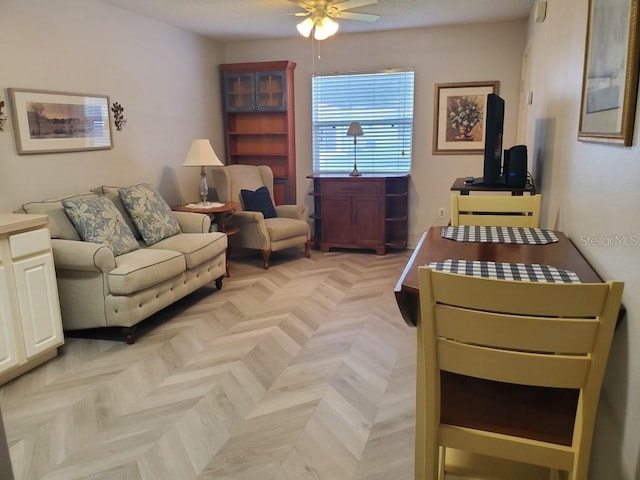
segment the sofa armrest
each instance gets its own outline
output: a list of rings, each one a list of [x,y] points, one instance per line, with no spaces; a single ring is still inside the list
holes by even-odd
[[[111,271],[116,267],[115,258],[112,250],[108,247],[104,245],[88,242],[72,240],[52,239],[52,246],[54,262],[56,269],[69,270],[97,271],[105,273]]]
[[[205,214],[201,214],[193,212],[185,212],[175,211],[176,218],[183,233],[208,233],[211,225],[211,220],[209,216]]]
[[[295,219],[306,221],[305,216],[306,211],[306,207],[302,205],[280,205],[275,207],[276,213],[278,217],[290,218]]]

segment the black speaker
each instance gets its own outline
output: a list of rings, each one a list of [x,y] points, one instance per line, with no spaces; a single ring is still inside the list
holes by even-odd
[[[504,176],[506,186],[512,188],[525,188],[527,179],[527,149],[526,145],[516,145],[505,151],[504,160]]]

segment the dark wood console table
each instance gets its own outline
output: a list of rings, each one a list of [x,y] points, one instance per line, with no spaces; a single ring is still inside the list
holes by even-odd
[[[320,250],[325,252],[332,248],[348,248],[371,249],[381,256],[386,253],[387,248],[399,248],[406,249],[408,232],[408,174],[391,175],[379,174],[364,174],[360,176],[350,176],[346,174],[316,174],[306,177],[313,179],[313,189],[310,195],[314,196],[314,211],[311,217],[314,221],[315,233],[313,240]]]

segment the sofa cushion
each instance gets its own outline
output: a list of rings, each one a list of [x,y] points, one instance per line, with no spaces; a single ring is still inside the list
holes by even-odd
[[[131,219],[127,210],[120,196],[119,191],[121,187],[113,186],[106,186],[102,186],[91,189],[91,191],[104,196],[114,203],[114,204],[121,214],[137,240],[143,239],[137,228]]]
[[[65,212],[71,220],[83,241],[105,245],[112,249],[114,255],[117,256],[137,249],[139,245],[130,229],[113,203],[105,197],[94,197],[96,198],[66,199],[61,202]]]
[[[265,225],[269,233],[271,241],[277,241],[298,236],[309,235],[309,226],[305,221],[288,218],[282,218],[273,218],[265,220]]]
[[[78,233],[70,219],[65,212],[61,200],[70,199],[97,198],[97,195],[88,192],[84,193],[58,197],[43,201],[26,203],[22,205],[20,210],[25,213],[32,214],[44,214],[48,215],[48,227],[50,232],[51,238],[80,241],[81,239]]]
[[[143,248],[116,257],[116,267],[108,275],[108,282],[111,293],[117,295],[128,295],[153,286],[167,280],[178,276],[185,271],[185,258],[180,252],[167,250]]]
[[[147,183],[128,187],[123,187],[119,189],[119,194],[130,217],[147,245],[152,245],[163,239],[181,233],[179,225],[174,213],[156,189]]]
[[[251,211],[262,212],[265,219],[269,218],[273,218],[277,216],[269,191],[265,185],[253,191],[242,188],[241,193],[244,209],[244,210]]]
[[[214,232],[212,233],[183,233],[164,239],[149,247],[151,249],[163,249],[181,252],[185,257],[187,270],[193,268],[208,260],[214,258],[225,251],[227,247],[227,236],[222,233]]]

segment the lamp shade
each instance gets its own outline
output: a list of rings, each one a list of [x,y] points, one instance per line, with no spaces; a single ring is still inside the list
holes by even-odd
[[[196,166],[200,167],[207,166],[224,166],[214,151],[208,139],[194,139],[181,166]]]
[[[301,35],[308,38],[310,35],[313,28],[315,24],[315,21],[310,16],[303,21],[297,24],[296,28]]]
[[[359,136],[363,135],[363,131],[361,127],[360,122],[351,122],[347,133],[348,136]]]
[[[327,16],[325,16],[318,20],[315,27],[314,38],[317,40],[323,40],[333,35],[337,32],[339,28],[339,24]]]

